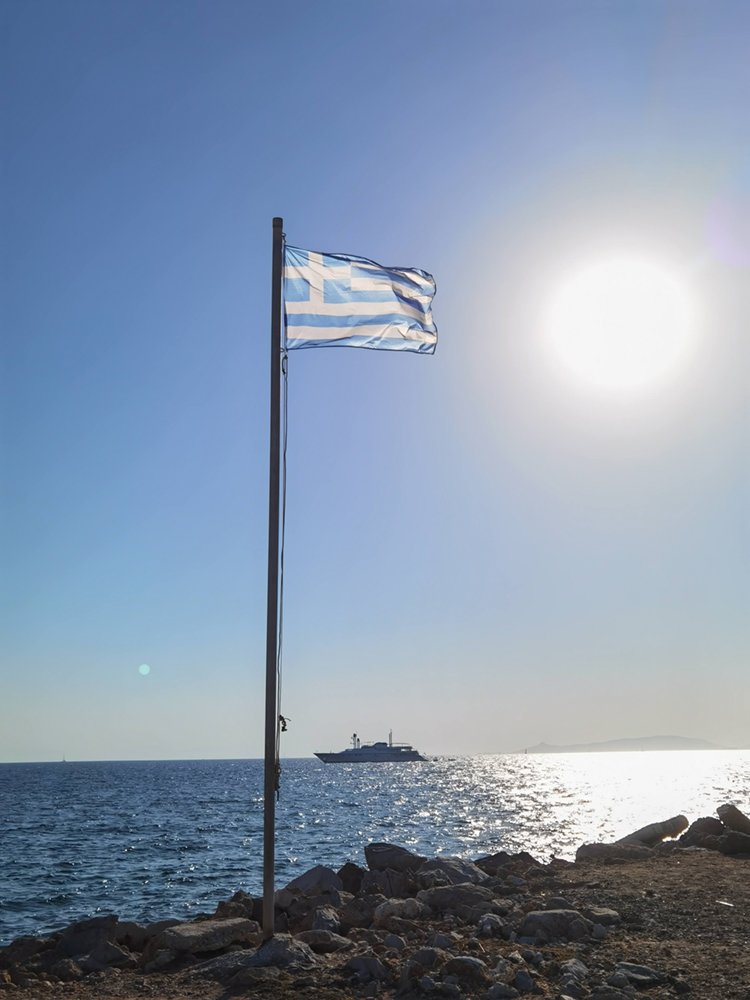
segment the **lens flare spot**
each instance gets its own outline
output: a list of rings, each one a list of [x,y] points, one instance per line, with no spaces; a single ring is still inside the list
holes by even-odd
[[[138,669],[140,674],[145,677],[149,675],[151,671],[151,667],[146,663],[140,665]]]

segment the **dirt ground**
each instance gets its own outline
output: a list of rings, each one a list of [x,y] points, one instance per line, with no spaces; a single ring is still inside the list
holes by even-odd
[[[707,851],[683,850],[642,861],[607,863],[602,861],[554,862],[529,874],[529,906],[560,895],[578,909],[594,906],[614,908],[623,919],[602,942],[541,946],[545,961],[538,976],[536,996],[557,1000],[563,995],[554,971],[559,962],[578,957],[592,973],[582,994],[585,999],[596,995],[618,962],[632,962],[662,971],[670,981],[640,990],[637,995],[654,1000],[670,1000],[682,994],[690,1000],[750,1000],[750,858],[734,858]],[[62,1000],[222,1000],[243,995],[273,1000],[301,997],[313,1000],[346,1000],[357,997],[440,997],[441,992],[426,993],[395,985],[375,983],[357,984],[343,967],[345,958],[336,954],[322,957],[316,969],[290,972],[273,969],[254,970],[255,977],[231,989],[201,977],[195,965],[167,973],[108,970],[71,983],[0,984],[0,993],[30,1000],[46,997]],[[490,967],[523,947],[502,938],[475,939],[476,927],[458,927],[463,937],[457,953],[480,956]],[[440,920],[428,921],[399,957],[376,944],[373,950],[397,973],[412,949],[423,944],[430,933],[447,928]],[[461,997],[487,997],[488,984],[474,988],[461,983]]]

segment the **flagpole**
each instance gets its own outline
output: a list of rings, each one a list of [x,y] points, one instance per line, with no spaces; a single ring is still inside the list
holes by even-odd
[[[278,610],[280,459],[280,428],[281,334],[283,231],[283,219],[275,217],[273,222],[272,267],[271,350],[269,488],[267,611],[264,788],[263,906],[262,913],[264,939],[272,938],[274,931],[275,799],[278,781],[276,752],[278,719],[277,700]]]

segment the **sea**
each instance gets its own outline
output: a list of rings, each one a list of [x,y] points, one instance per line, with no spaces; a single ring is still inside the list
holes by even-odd
[[[529,852],[543,862],[554,857],[572,859],[580,843],[613,840],[651,822],[683,813],[691,820],[715,813],[716,807],[727,801],[750,813],[750,751],[683,751],[439,757],[418,763],[324,765],[315,759],[283,759],[276,819],[276,884],[280,887],[317,863],[337,868],[348,860],[364,865],[364,846],[371,842],[394,842],[422,855],[474,858],[501,850]],[[24,934],[47,934],[75,920],[107,913],[144,923],[168,917],[188,919],[213,910],[240,888],[254,896],[262,892],[263,814],[263,762],[258,760],[171,760],[0,764],[0,946]]]

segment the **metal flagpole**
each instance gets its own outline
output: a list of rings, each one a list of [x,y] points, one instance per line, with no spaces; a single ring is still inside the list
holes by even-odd
[[[281,397],[280,393],[281,371],[281,327],[283,240],[283,219],[276,217],[273,222],[272,267],[271,352],[269,487],[266,672],[264,791],[263,912],[263,938],[270,939],[274,933],[275,799],[278,781],[276,753],[278,720],[277,699],[278,631],[280,451]]]

